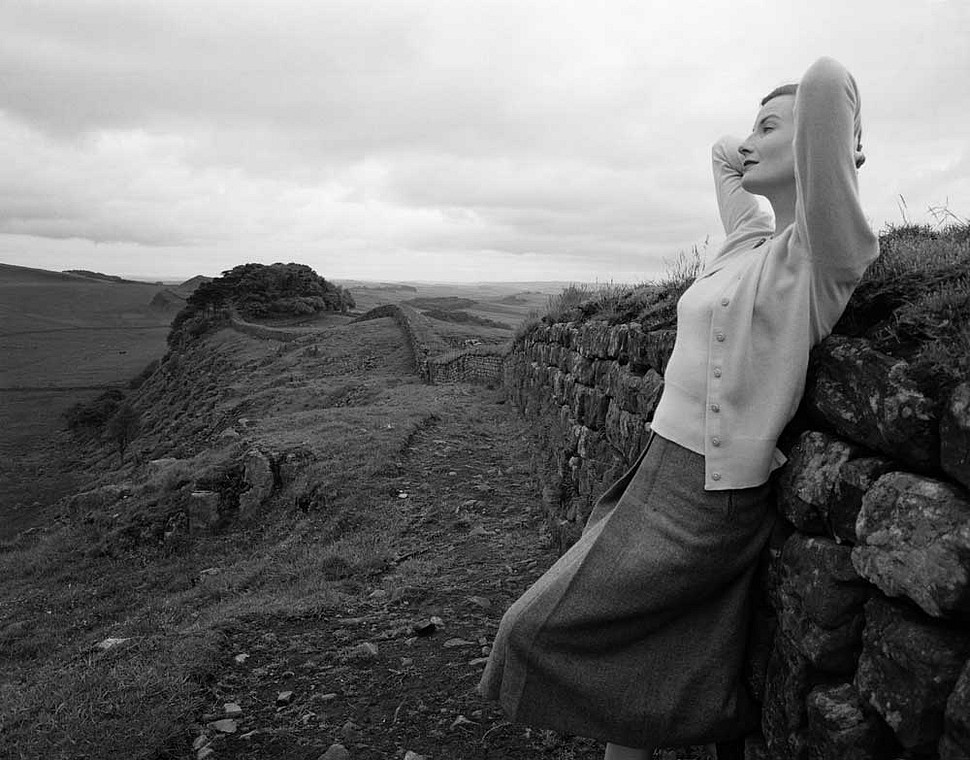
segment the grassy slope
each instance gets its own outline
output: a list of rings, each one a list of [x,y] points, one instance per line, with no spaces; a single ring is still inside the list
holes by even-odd
[[[0,389],[18,386],[41,387],[100,385],[117,382],[121,378],[133,376],[152,359],[163,353],[170,315],[156,312],[149,308],[150,299],[162,288],[146,284],[105,282],[79,276],[0,264],[0,353],[5,357],[0,373]]]
[[[0,538],[7,538],[43,519],[43,508],[70,490],[76,481],[68,466],[73,447],[61,436],[61,414],[74,403],[92,398],[97,392],[81,388],[123,383],[164,352],[170,314],[156,313],[148,307],[159,286],[134,283],[111,283],[76,275],[0,264],[0,409]]]
[[[220,627],[238,616],[273,610],[327,609],[340,595],[335,577],[380,566],[392,555],[397,516],[372,507],[387,500],[387,494],[374,492],[380,474],[391,468],[411,435],[429,421],[451,391],[419,384],[397,327],[387,319],[331,330],[312,356],[302,347],[280,354],[275,343],[258,341],[227,331],[214,336],[194,357],[168,363],[140,392],[137,402],[146,412],[146,433],[139,442],[144,457],[198,457],[185,466],[196,471],[237,455],[249,442],[320,462],[276,498],[274,506],[251,527],[200,541],[173,541],[165,545],[131,540],[128,528],[156,519],[164,505],[185,496],[185,487],[150,474],[143,464],[114,469],[116,458],[96,457],[89,469],[93,481],[130,482],[140,494],[105,510],[94,509],[6,547],[0,555],[0,574],[6,579],[0,591],[0,718],[5,746],[17,757],[148,757],[185,744],[185,726],[205,700],[202,688],[220,639]],[[89,647],[107,636],[134,637],[136,645],[95,655]],[[232,422],[244,430],[245,443],[213,444],[211,435]],[[291,505],[310,493],[327,510],[321,515],[294,512]],[[200,570],[217,564],[223,570],[216,582],[199,584]],[[318,550],[307,551],[310,536]],[[152,418],[147,403],[158,405]]]
[[[121,467],[116,454],[86,447],[87,488],[125,483],[133,495],[117,501],[61,504],[61,519],[48,529],[0,546],[0,741],[12,757],[129,758],[191,757],[190,742],[228,700],[245,705],[240,732],[259,729],[259,736],[216,740],[219,758],[317,758],[351,717],[367,733],[353,749],[360,760],[402,756],[405,747],[433,756],[576,760],[600,756],[597,743],[514,727],[474,693],[481,643],[492,637],[504,609],[555,559],[554,545],[537,534],[539,497],[528,482],[529,440],[523,423],[498,394],[460,386],[426,386],[419,381],[398,327],[389,318],[354,324],[336,324],[287,346],[223,330],[167,362],[131,397],[143,415],[145,430],[134,446],[137,456]],[[238,461],[251,446],[275,452],[283,463],[283,486],[253,519],[194,537],[183,533],[158,541],[169,515],[183,506],[200,477]],[[445,633],[416,642],[410,625],[422,616],[443,615]],[[361,640],[379,641],[380,656],[369,664],[348,660],[344,650]],[[287,687],[299,694],[292,708],[276,710],[275,694]],[[92,645],[110,636],[129,641],[105,652]],[[470,594],[488,594],[493,606],[485,610],[469,603]],[[148,463],[162,456],[180,460],[163,472]],[[244,668],[232,660],[241,651],[253,657]],[[453,636],[479,642],[450,648]],[[454,727],[458,714],[474,722]],[[231,426],[241,438],[220,435]]]

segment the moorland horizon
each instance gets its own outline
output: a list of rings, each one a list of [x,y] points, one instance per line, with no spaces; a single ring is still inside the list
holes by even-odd
[[[580,282],[590,284],[606,282],[599,279],[587,281],[572,279],[499,278],[493,279],[473,279],[461,280],[418,278],[409,279],[391,278],[347,277],[328,277],[326,272],[316,271],[322,276],[336,283],[391,284],[415,284],[459,286],[470,286],[486,284],[505,285],[509,286],[539,284],[546,286],[553,285],[566,285]],[[136,283],[152,285],[177,285],[198,277],[214,278],[219,276],[223,270],[217,271],[211,273],[200,271],[184,276],[175,274],[143,275],[130,274],[122,271],[105,271],[81,265],[70,269],[55,269],[38,266],[28,266],[0,261],[0,266],[61,274],[83,272],[120,278]]]

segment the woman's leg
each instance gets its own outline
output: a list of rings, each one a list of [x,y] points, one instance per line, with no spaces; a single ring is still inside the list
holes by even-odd
[[[654,751],[649,748],[634,748],[626,747],[608,742],[606,749],[604,760],[650,760]]]

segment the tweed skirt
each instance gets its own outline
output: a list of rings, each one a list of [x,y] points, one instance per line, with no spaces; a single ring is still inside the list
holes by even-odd
[[[768,485],[739,490],[704,491],[704,457],[654,434],[637,463],[598,500],[582,536],[504,615],[478,690],[483,696],[498,700],[511,721],[635,747],[677,746],[731,740],[757,726],[757,709],[742,684],[752,579],[772,526]]]

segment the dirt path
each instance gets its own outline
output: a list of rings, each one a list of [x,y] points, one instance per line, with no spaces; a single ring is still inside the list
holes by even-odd
[[[383,575],[372,578],[346,608],[328,618],[290,618],[270,624],[263,618],[230,631],[223,676],[214,687],[212,713],[202,717],[200,724],[226,717],[223,705],[234,701],[242,710],[231,735],[208,730],[214,758],[320,758],[333,743],[343,744],[352,759],[403,758],[410,752],[436,760],[486,758],[601,758],[598,744],[507,724],[497,708],[474,693],[502,613],[555,559],[555,552],[543,530],[539,497],[529,478],[529,444],[520,420],[506,404],[477,405],[473,422],[457,413],[418,433],[410,444],[401,476],[388,476],[387,487],[398,492],[408,525],[398,562]],[[277,697],[292,691],[292,701],[277,705]]]

